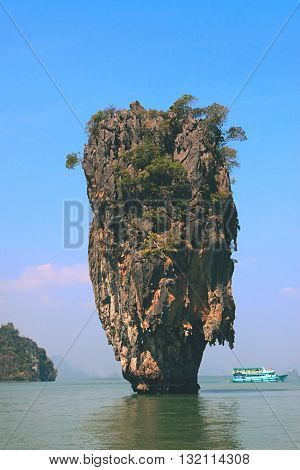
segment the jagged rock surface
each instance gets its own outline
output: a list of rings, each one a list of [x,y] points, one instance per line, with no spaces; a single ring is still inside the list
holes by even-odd
[[[116,359],[121,361],[123,374],[137,392],[194,393],[198,391],[197,375],[206,344],[229,342],[232,347],[234,339],[233,323],[235,314],[235,308],[231,287],[234,264],[231,258],[232,245],[236,242],[238,223],[236,210],[232,197],[227,166],[224,158],[216,158],[213,147],[206,143],[202,122],[191,116],[187,117],[179,128],[174,125],[165,127],[165,116],[144,110],[138,102],[131,104],[131,109],[119,111],[101,121],[93,130],[85,147],[83,166],[86,174],[89,200],[94,213],[94,218],[90,228],[89,257],[90,276],[92,281],[97,309],[109,342],[113,346]],[[120,165],[131,172],[133,168],[123,159],[124,151],[135,148],[146,136],[161,146],[185,167],[192,194],[184,217],[176,215],[172,202],[166,203],[165,215],[168,221],[164,233],[180,233],[180,239],[175,250],[159,250],[146,253],[143,249],[145,238],[153,228],[153,222],[146,217],[147,201],[135,206],[120,188],[118,169]],[[222,199],[213,199],[211,195],[223,195]],[[172,111],[167,117],[172,124]],[[135,210],[131,212],[128,208],[134,206]]]

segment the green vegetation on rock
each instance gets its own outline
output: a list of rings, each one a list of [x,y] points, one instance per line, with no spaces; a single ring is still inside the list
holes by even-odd
[[[203,173],[197,198],[204,199],[213,206],[218,215],[224,204],[232,204],[232,192],[230,183],[234,183],[234,178],[230,174],[233,168],[239,166],[236,150],[228,146],[228,142],[247,140],[246,134],[242,128],[233,126],[226,129],[225,125],[229,110],[226,106],[215,103],[205,107],[196,107],[197,98],[189,94],[184,94],[173,103],[167,111],[151,109],[147,110],[137,101],[131,103],[129,110],[117,111],[115,107],[111,106],[94,114],[87,124],[88,143],[94,150],[93,157],[83,161],[79,153],[72,153],[67,156],[66,165],[70,170],[81,164],[88,175],[96,161],[103,158],[104,154],[113,160],[110,175],[104,169],[105,179],[101,180],[102,186],[92,189],[101,201],[106,186],[110,186],[117,201],[127,201],[121,223],[119,219],[111,225],[115,238],[115,247],[119,243],[121,235],[126,228],[131,237],[137,236],[138,245],[144,255],[164,253],[176,251],[181,242],[179,237],[174,232],[174,227],[184,227],[189,219],[194,217],[191,206],[196,214],[198,209],[193,207],[195,196],[192,192],[199,175]],[[191,171],[196,153],[199,163]],[[198,149],[194,144],[197,139],[202,144]],[[137,133],[131,134],[129,129],[134,128]],[[107,145],[99,147],[99,143],[104,141]],[[209,177],[214,173],[219,179]],[[192,158],[188,155],[193,147]]]
[[[170,110],[176,114],[177,119],[181,119],[185,118],[188,114],[190,114],[193,108],[192,107],[195,102],[197,102],[197,98],[192,95],[188,94],[184,94],[179,98],[171,105]]]
[[[212,203],[216,203],[220,202],[225,201],[232,197],[232,192],[228,190],[221,190],[220,188],[220,190],[216,192],[211,194],[211,201]]]
[[[144,255],[152,254],[156,254],[176,252],[179,244],[181,240],[180,236],[180,232],[177,230],[170,230],[161,234],[150,232],[145,239],[143,243],[143,247],[141,251]]]
[[[82,160],[80,156],[79,157],[80,153],[78,152],[74,152],[69,154],[66,156],[66,168],[69,169],[74,169],[74,168],[82,163]]]
[[[89,135],[95,136],[99,127],[99,124],[105,120],[106,119],[111,118],[114,114],[116,110],[116,108],[112,105],[102,110],[100,110],[94,114],[88,122],[86,126],[86,133]]]
[[[54,381],[58,372],[54,367],[53,362],[48,358],[45,350],[39,347],[35,342],[28,338],[20,336],[19,331],[14,327],[13,322],[0,326],[0,381]]]
[[[173,200],[178,199],[187,200],[191,197],[190,186],[188,182],[186,170],[182,164],[171,156],[163,152],[158,145],[147,139],[140,143],[133,149],[124,153],[124,161],[132,165],[133,173],[126,169],[119,169],[119,175],[121,179],[120,186],[126,194],[133,195],[142,200]]]
[[[224,127],[229,111],[228,107],[215,103],[205,107],[194,107],[197,98],[189,94],[184,94],[171,105],[168,111],[159,111],[152,109],[146,110],[138,103],[133,112],[142,116],[145,123],[149,120],[157,120],[157,128],[169,142],[172,154],[172,136],[179,134],[188,117],[192,117],[200,124],[204,132],[203,141],[213,151],[216,158],[224,159],[230,172],[234,166],[238,168],[237,151],[226,145],[229,141],[242,141],[247,140],[245,132],[242,128],[233,126],[226,130]],[[119,176],[123,176],[122,188],[128,190],[129,186],[142,197],[145,192],[145,185],[149,184],[149,197],[158,197],[157,191],[153,191],[153,184],[152,177],[157,180],[153,174],[160,170],[170,173],[176,171],[175,166],[168,168],[167,159],[171,157],[160,149],[158,145],[151,140],[151,130],[145,124],[144,133],[145,139],[137,147],[126,152],[125,156],[136,170],[148,170],[152,171],[152,176],[144,181],[144,188],[140,189],[144,175],[138,181],[136,177],[132,178],[123,169],[123,173],[119,171]],[[95,113],[87,123],[86,130],[89,137],[96,138],[100,128],[105,122],[116,114],[117,109],[112,105]],[[77,151],[66,156],[66,167],[71,170],[82,163],[82,159]],[[188,198],[184,181],[182,187],[178,187],[184,198]],[[146,167],[152,163],[152,169]],[[176,167],[179,171],[179,162]],[[177,184],[174,179],[173,186]]]
[[[193,107],[193,105],[197,100],[193,95],[184,95],[176,101],[169,109],[176,114],[177,128],[184,122],[189,115],[193,117],[200,122],[204,131],[204,141],[207,146],[213,149],[216,157],[225,158],[229,171],[234,167],[240,166],[237,159],[237,151],[225,145],[230,141],[244,141],[248,139],[245,132],[241,127],[231,126],[228,130],[224,129],[224,125],[227,119],[229,111],[228,107],[215,103],[203,108],[197,107]]]

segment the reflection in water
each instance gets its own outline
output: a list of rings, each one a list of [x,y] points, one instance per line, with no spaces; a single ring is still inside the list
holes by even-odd
[[[148,396],[132,395],[121,399],[113,406],[103,408],[86,423],[85,430],[92,435],[97,444],[97,448],[101,449],[237,449],[242,447],[237,438],[238,416],[239,412],[238,403],[235,399],[228,400],[207,398],[202,396],[188,395],[164,395]]]

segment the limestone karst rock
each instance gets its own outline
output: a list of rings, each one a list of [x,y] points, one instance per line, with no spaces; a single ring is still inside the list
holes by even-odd
[[[238,224],[237,214],[231,191],[228,162],[232,161],[232,150],[225,146],[226,140],[222,127],[227,109],[215,104],[207,108],[194,110],[184,101],[179,100],[166,112],[144,109],[139,102],[132,103],[129,110],[108,109],[94,115],[88,125],[89,139],[84,151],[83,167],[86,175],[89,199],[94,215],[90,228],[89,257],[90,276],[92,281],[97,309],[109,342],[113,346],[116,359],[120,360],[124,377],[131,383],[134,390],[141,393],[194,393],[198,392],[197,374],[206,345],[227,342],[232,347],[234,339],[233,325],[235,314],[235,306],[231,289],[234,264],[231,255],[236,243]],[[238,127],[230,133],[235,138]]]
[[[45,349],[41,348],[32,340],[26,337],[20,336],[19,332],[11,322],[0,327],[0,381],[43,381],[47,382],[56,380],[57,372],[52,361],[47,355]]]

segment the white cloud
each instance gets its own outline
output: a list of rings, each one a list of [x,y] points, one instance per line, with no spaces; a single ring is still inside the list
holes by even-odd
[[[300,287],[283,287],[280,292],[285,295],[287,296],[294,297],[300,297]]]
[[[85,284],[89,283],[88,268],[86,264],[75,264],[63,266],[64,265],[54,265],[50,263],[36,266],[28,266],[24,268],[19,278],[10,280],[4,280],[0,281],[0,291],[23,290],[30,290],[41,287],[62,286],[70,286],[76,284]]]

